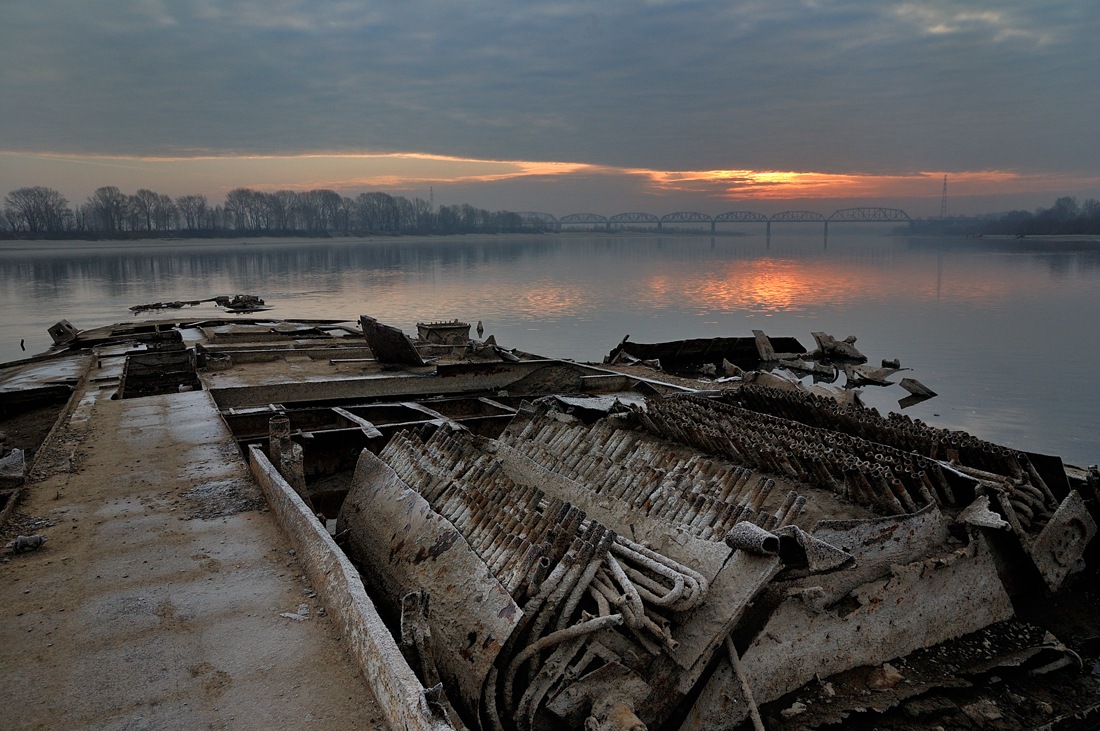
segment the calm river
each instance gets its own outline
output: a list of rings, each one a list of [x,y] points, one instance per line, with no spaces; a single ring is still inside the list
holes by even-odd
[[[0,363],[21,358],[20,339],[31,354],[50,346],[46,328],[64,318],[80,329],[133,319],[127,307],[142,303],[252,292],[273,306],[269,316],[354,319],[365,313],[414,334],[416,321],[452,319],[481,320],[501,344],[547,355],[597,362],[626,335],[637,342],[750,334],[752,329],[793,336],[812,349],[811,331],[825,331],[839,338],[853,333],[872,364],[898,357],[912,376],[940,394],[903,412],[937,426],[961,429],[1011,447],[1056,454],[1077,465],[1100,462],[1100,394],[1094,373],[1100,360],[1100,243],[908,238],[832,228],[828,240],[794,226],[771,237],[537,236],[474,238],[127,242],[0,242]],[[896,410],[904,390],[865,387],[864,402],[883,410]],[[184,321],[223,315],[210,303],[172,313]]]

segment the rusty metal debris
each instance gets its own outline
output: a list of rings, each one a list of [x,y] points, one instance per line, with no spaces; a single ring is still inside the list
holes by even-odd
[[[217,395],[223,416],[241,444],[263,443],[277,469],[352,558],[433,707],[442,707],[457,727],[494,731],[666,729],[809,728],[842,722],[849,710],[901,703],[974,668],[1019,665],[1039,674],[1074,664],[1070,650],[1016,617],[1021,598],[1052,595],[1081,577],[1095,537],[1100,470],[1069,470],[1055,457],[1013,450],[897,414],[885,416],[857,404],[858,391],[802,382],[835,378],[837,365],[884,382],[901,364],[866,367],[853,342],[814,332],[817,352],[767,335],[643,345],[622,341],[607,365],[659,359],[662,367],[706,368],[729,379],[698,390],[637,375],[637,369],[601,368],[531,356],[471,338],[468,322],[420,323],[418,339],[364,315],[351,357],[335,359],[327,341],[320,361],[342,372],[330,381],[232,386]],[[259,324],[210,327],[202,360],[212,381],[233,376],[227,362],[278,358],[316,365],[295,341],[324,335],[313,328]],[[934,681],[928,657],[956,651],[972,659]],[[295,347],[239,348],[264,336]],[[915,397],[932,393],[911,378],[901,385]],[[989,642],[989,658],[963,651]],[[162,339],[155,333],[141,342],[153,353]],[[852,676],[860,691],[844,690]],[[835,705],[817,702],[831,692]]]
[[[364,315],[359,318],[362,330],[372,353],[379,362],[419,366],[426,365],[409,337],[399,329],[379,322],[374,318]]]
[[[417,323],[418,336],[420,340],[434,344],[457,345],[467,345],[470,340],[469,332],[471,327],[469,323],[456,320],[441,322]]]
[[[1097,529],[1081,496],[1062,481],[1044,479],[1030,456],[902,417],[846,407],[804,391],[746,384],[724,394],[630,399],[587,411],[586,422],[567,413],[575,400],[557,398],[523,409],[496,440],[442,425],[396,434],[376,456],[365,451],[338,524],[369,580],[397,616],[408,591],[423,591],[420,635],[431,635],[432,668],[423,671],[453,689],[465,724],[486,729],[647,728],[714,729],[733,729],[763,707],[816,679],[860,665],[879,666],[1013,618],[1013,604],[997,558],[1007,536],[1021,549],[1052,592],[1076,570]]]
[[[79,332],[68,320],[61,320],[48,328],[48,332],[55,345],[61,345],[69,342],[75,339]]]
[[[220,295],[208,298],[147,303],[129,307],[130,311],[135,314],[168,309],[181,309],[185,307],[192,307],[209,302],[213,302],[218,306],[230,312],[237,313],[249,313],[272,309],[265,306],[265,301],[256,295],[246,294],[237,294],[232,296]]]
[[[770,337],[760,332],[751,337],[720,337],[705,339],[691,339],[649,344],[630,341],[628,334],[604,359],[604,363],[613,364],[624,362],[659,362],[661,369],[671,372],[697,372],[707,364],[728,373],[728,367],[724,363],[740,368],[749,369],[756,368],[761,361],[773,361],[782,357],[795,357],[807,351],[794,337]]]
[[[899,383],[902,388],[909,392],[909,396],[899,399],[899,406],[903,409],[916,404],[927,400],[936,396],[937,394],[922,383],[912,378],[902,378]]]
[[[185,346],[179,330],[168,330],[163,332],[151,333],[145,339],[145,350],[127,354],[117,394],[119,398],[131,398],[193,390],[201,388],[197,372],[197,357],[195,351]]]
[[[822,358],[839,361],[852,361],[863,363],[867,361],[867,357],[853,346],[857,339],[855,336],[849,336],[842,340],[838,340],[825,332],[813,332],[811,333],[817,344],[818,348],[816,352]]]
[[[20,535],[10,542],[6,546],[11,553],[20,553],[36,551],[42,547],[49,538],[38,534],[28,536],[24,535]]]
[[[902,369],[898,368],[874,367],[865,364],[857,365],[845,364],[843,369],[847,378],[848,386],[859,386],[868,385],[883,386],[890,385],[894,382],[887,380]]]

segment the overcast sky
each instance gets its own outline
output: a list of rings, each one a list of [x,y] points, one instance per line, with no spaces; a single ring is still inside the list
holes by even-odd
[[[1098,0],[947,0],[942,2],[733,0],[718,2],[679,0],[561,2],[377,0],[0,0],[0,194],[24,185],[49,185],[77,204],[101,184],[179,194],[197,192],[220,201],[225,191],[241,185],[263,189],[329,187],[348,195],[374,190],[496,209],[572,212],[780,210],[794,206],[824,210],[848,202],[906,207],[914,215],[938,214],[943,174],[948,175],[951,210],[965,212],[1049,205],[1059,195],[1100,198],[1100,7]]]

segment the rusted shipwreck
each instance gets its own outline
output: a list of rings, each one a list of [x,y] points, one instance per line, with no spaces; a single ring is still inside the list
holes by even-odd
[[[358,330],[332,324],[209,324],[187,362],[214,400],[289,529],[310,532],[304,543],[350,556],[366,589],[370,608],[336,596],[329,598],[378,693],[394,707],[390,723],[408,728],[615,731],[826,727],[870,707],[884,710],[959,680],[951,673],[1018,665],[1040,673],[1080,663],[1073,651],[1026,616],[1037,598],[1053,596],[1085,575],[1091,576],[1100,471],[1066,466],[1056,457],[1011,450],[973,437],[791,388],[776,388],[746,379],[696,390],[632,372],[538,357],[468,338],[468,325],[455,321],[427,324],[418,340],[364,316]],[[355,612],[376,610],[389,630],[356,629]],[[343,557],[324,558],[316,584],[329,585]],[[958,656],[951,672],[927,659]],[[243,376],[249,363],[268,375]],[[401,649],[400,657],[379,649],[388,643]]]
[[[557,400],[522,410],[496,440],[442,426],[396,435],[379,454],[363,453],[338,524],[351,554],[364,563],[371,588],[399,623],[426,681],[442,680],[470,724],[488,728],[575,728],[589,717],[601,728],[737,729],[758,704],[772,703],[812,681],[861,666],[876,666],[1009,620],[1014,614],[1008,587],[1032,571],[1054,592],[1079,562],[1096,529],[1081,492],[1053,469],[1044,477],[1029,456],[900,420],[844,412],[819,397],[749,387],[718,398],[690,395],[654,397],[618,408],[592,423],[568,415]],[[1028,567],[1005,567],[1004,555],[1026,554]],[[845,704],[839,700],[823,720],[839,720]]]

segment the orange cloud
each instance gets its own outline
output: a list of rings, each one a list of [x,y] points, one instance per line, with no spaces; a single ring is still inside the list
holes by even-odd
[[[637,169],[630,172],[648,179],[650,185],[659,191],[704,194],[732,199],[778,200],[800,198],[852,198],[922,196],[938,190],[944,175],[948,176],[953,195],[982,195],[994,190],[1000,194],[1096,185],[1100,178],[1088,179],[1018,173],[1010,171],[917,172],[901,175],[855,174],[840,174],[813,172],[734,170],[690,171],[665,171]]]
[[[0,171],[7,167],[11,183],[1,174],[0,181],[18,186],[30,179],[84,181],[91,185],[116,184],[120,187],[180,188],[187,192],[224,193],[240,185],[261,190],[330,188],[350,193],[369,190],[426,190],[430,186],[491,184],[515,180],[556,180],[563,184],[576,177],[641,182],[642,192],[658,195],[683,194],[729,201],[913,197],[937,197],[944,173],[948,174],[951,196],[1026,193],[1100,188],[1100,178],[997,170],[973,171],[920,171],[887,175],[879,174],[737,169],[695,170],[663,170],[607,166],[576,162],[483,159],[413,152],[356,153],[332,152],[278,155],[214,155],[205,151],[169,156],[88,155],[53,152],[30,153],[0,150]],[[100,180],[98,168],[110,169],[110,179]]]

